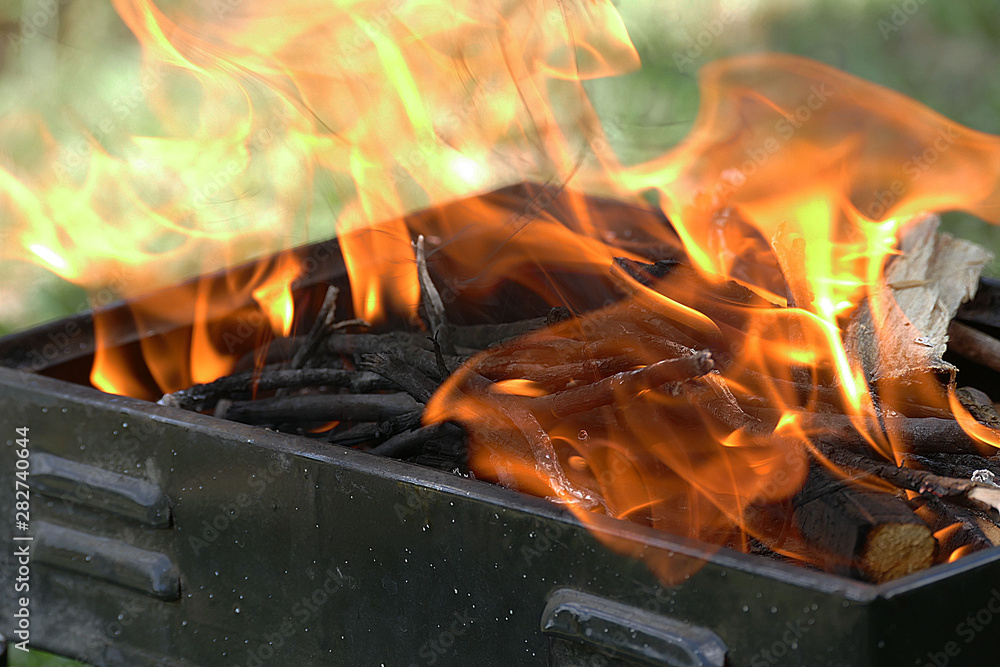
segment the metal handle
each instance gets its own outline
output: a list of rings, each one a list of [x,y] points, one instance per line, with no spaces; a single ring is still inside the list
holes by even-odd
[[[674,667],[725,667],[728,648],[720,637],[710,630],[594,595],[570,589],[559,589],[550,596],[541,620],[541,631],[555,640],[567,641],[585,649],[589,655],[599,655],[619,661],[627,661],[632,664]],[[566,646],[557,649],[561,655],[565,654]]]

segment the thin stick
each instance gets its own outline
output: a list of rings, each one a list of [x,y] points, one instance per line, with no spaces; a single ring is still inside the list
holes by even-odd
[[[958,422],[953,419],[927,418],[915,418],[899,416],[885,416],[883,421],[888,431],[896,436],[896,443],[902,452],[921,454],[931,453],[978,454],[986,447],[964,432]],[[850,415],[812,412],[791,412],[806,435],[837,443],[840,447],[854,452],[867,453],[872,451],[871,443],[858,431]],[[773,426],[785,412],[775,409],[763,409],[747,408],[748,413]]]
[[[383,376],[398,386],[419,402],[426,403],[437,389],[438,383],[431,379],[399,357],[391,354],[367,354],[362,357],[360,367]]]
[[[301,346],[305,340],[305,336],[292,336],[272,339],[268,344],[262,362],[265,366],[285,362],[290,359]],[[235,365],[235,371],[240,372],[253,370],[257,366],[259,350],[252,350],[242,356]]]
[[[503,395],[497,402],[500,409],[517,428],[528,443],[537,470],[546,477],[548,483],[556,494],[559,501],[576,503],[586,510],[599,506],[606,508],[604,500],[587,489],[576,485],[566,474],[561,465],[550,436],[539,423],[532,412],[519,402]]]
[[[602,358],[557,365],[547,367],[535,364],[535,368],[526,367],[522,368],[525,372],[516,376],[536,383],[549,390],[560,389],[571,382],[588,383],[606,378],[612,375],[633,369],[640,364],[634,359],[624,356]]]
[[[814,443],[819,451],[833,463],[841,467],[854,470],[878,477],[900,488],[964,503],[987,514],[995,520],[1000,519],[1000,488],[970,480],[946,477],[922,470],[898,467],[888,462],[878,461],[857,453],[844,450],[839,442],[818,440]]]
[[[419,235],[416,242],[416,257],[418,273],[418,278],[424,310],[433,337],[440,347],[442,354],[449,355],[455,355],[456,353],[444,307],[443,301],[429,274],[426,258],[425,239],[424,235]]]
[[[595,383],[532,399],[528,403],[533,413],[550,412],[559,418],[613,403],[625,396],[633,396],[641,392],[671,382],[689,380],[704,375],[713,369],[712,355],[707,351],[701,351],[686,357],[664,360],[639,369],[619,373]]]
[[[971,478],[977,470],[988,470],[1000,478],[1000,461],[973,454],[936,454],[932,453],[920,454],[905,453],[900,456],[902,461],[907,467],[923,469],[945,477]]]
[[[452,332],[454,343],[461,346],[478,349],[484,349],[512,338],[522,336],[545,327],[549,320],[545,317],[539,317],[515,322],[492,324],[467,325],[454,327]]]
[[[290,363],[291,368],[296,369],[302,367],[305,362],[312,358],[324,339],[329,333],[334,320],[339,289],[331,284],[328,288],[316,319],[302,346],[296,351]]]
[[[367,393],[386,389],[390,386],[385,379],[375,373],[337,369],[284,369],[266,368],[261,373],[245,372],[223,377],[210,383],[194,385],[186,389],[165,395],[159,400],[159,404],[194,411],[212,410],[221,398],[238,399],[250,398],[254,391],[267,391],[279,389],[298,389],[308,387],[348,387],[352,393]]]
[[[443,422],[397,434],[369,451],[373,454],[397,458],[405,458],[419,454],[427,443],[431,440],[442,436],[447,437],[460,438],[464,437],[464,432],[460,426],[449,422]]]
[[[423,410],[419,409],[376,422],[358,424],[345,431],[333,434],[328,437],[328,443],[349,446],[374,441],[382,441],[404,431],[411,430],[420,427]]]

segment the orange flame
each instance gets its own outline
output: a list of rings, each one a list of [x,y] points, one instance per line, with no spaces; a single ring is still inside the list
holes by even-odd
[[[299,272],[299,260],[290,254],[282,253],[269,260],[132,299],[126,309],[99,311],[94,315],[96,352],[91,375],[91,384],[104,391],[153,400],[167,393],[216,379],[231,372],[240,357],[275,335],[288,335],[294,315],[289,286]],[[122,346],[121,337],[126,331],[139,332],[138,344]]]
[[[970,131],[892,92],[817,63],[789,56],[767,55],[738,58],[713,64],[702,72],[703,105],[691,136],[673,151],[649,163],[607,174],[626,192],[655,191],[700,278],[670,275],[652,287],[632,283],[632,302],[542,333],[513,354],[533,363],[549,335],[578,342],[583,349],[618,336],[620,354],[635,355],[637,334],[621,330],[622,322],[636,321],[625,310],[639,304],[645,318],[660,317],[671,326],[726,349],[725,339],[742,341],[717,378],[620,396],[611,412],[569,416],[544,412],[536,396],[518,398],[535,421],[480,385],[479,374],[490,378],[491,356],[512,354],[506,349],[488,352],[451,377],[428,406],[427,420],[461,420],[473,432],[476,473],[526,490],[556,497],[588,523],[597,511],[712,542],[733,544],[733,531],[755,536],[782,550],[758,523],[748,520],[748,508],[787,499],[802,486],[807,452],[822,459],[811,440],[826,433],[804,417],[834,408],[846,413],[847,424],[877,452],[890,456],[901,447],[894,429],[883,432],[863,364],[843,347],[842,325],[863,300],[884,293],[883,267],[895,254],[905,223],[927,210],[959,208],[1000,222],[1000,138]],[[727,308],[701,295],[729,278],[758,296]],[[996,446],[997,434],[963,413],[952,396],[952,409],[967,432]],[[764,411],[737,404],[727,390],[763,396]],[[941,387],[925,387],[925,405],[948,407]],[[664,353],[646,345],[633,363],[653,363]],[[743,409],[766,420],[727,420],[723,412]],[[803,396],[798,374],[804,373],[814,390]],[[890,407],[896,399],[889,389],[877,399]],[[559,469],[538,462],[550,459],[565,463]],[[668,579],[678,574],[653,564]]]
[[[291,283],[297,276],[300,270],[299,264],[292,255],[282,255],[277,267],[267,277],[261,285],[252,290],[252,297],[269,318],[272,329],[276,335],[287,336],[291,333],[294,314],[294,306],[291,288]]]
[[[305,241],[316,228],[340,236],[356,315],[377,324],[392,315],[415,321],[420,291],[412,237],[424,233],[449,278],[450,297],[478,295],[507,282],[586,315],[481,355],[454,374],[427,406],[428,421],[456,420],[470,427],[476,474],[557,499],[590,524],[602,513],[720,544],[770,535],[747,519],[756,507],[785,501],[801,488],[820,429],[805,415],[841,413],[860,439],[888,457],[899,450],[898,434],[883,431],[875,401],[893,402],[892,388],[871,388],[862,363],[843,346],[845,319],[867,299],[877,311],[885,293],[884,272],[909,221],[924,212],[958,208],[1000,223],[1000,138],[963,128],[901,95],[812,61],[785,55],[747,55],[709,65],[701,72],[702,107],[689,139],[657,159],[625,168],[609,148],[583,82],[628,71],[640,64],[620,18],[608,0],[535,0],[450,6],[368,0],[268,2],[245,0],[216,13],[163,12],[149,0],[113,0],[116,10],[141,43],[146,64],[142,103],[113,151],[86,132],[87,153],[67,167],[62,134],[30,114],[11,114],[0,126],[3,137],[38,136],[44,161],[0,168],[0,201],[16,227],[24,255],[87,287],[116,286],[126,296],[155,285],[160,268],[196,255],[218,260],[216,266]],[[294,315],[290,287],[299,265],[280,255],[253,271],[192,284],[182,299],[155,294],[132,301],[130,325],[149,334],[133,346],[112,345],[119,323],[98,316],[93,383],[104,390],[146,397],[217,377],[266,337],[291,333]],[[668,220],[638,209],[627,222],[563,187],[568,184],[633,202],[655,196]],[[610,270],[654,251],[692,264],[646,280]],[[959,409],[956,399],[928,385],[925,401],[952,410],[968,433],[997,447],[996,435]],[[710,347],[714,368],[700,369],[692,380],[646,381],[690,361],[692,347]],[[496,194],[454,201],[521,181],[546,183],[526,202]],[[587,409],[574,412],[559,402],[560,391],[587,391]],[[502,353],[517,363],[512,376],[492,362]],[[567,382],[552,381],[556,367],[574,369]],[[739,403],[734,394],[758,396],[760,404]],[[676,574],[667,564],[651,563],[664,577]],[[254,315],[260,321],[239,334],[239,326]]]

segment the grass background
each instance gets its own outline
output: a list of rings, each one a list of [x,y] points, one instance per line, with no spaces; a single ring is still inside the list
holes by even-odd
[[[959,3],[883,0],[634,0],[620,3],[620,11],[644,63],[643,70],[612,80],[593,81],[588,86],[612,143],[627,163],[658,153],[679,141],[688,131],[697,111],[696,67],[721,56],[765,50],[789,52],[811,57],[899,91],[974,129],[1000,135],[1000,16],[994,0],[971,0]],[[89,0],[61,0],[57,16],[22,46],[14,49],[12,37],[22,34],[23,20],[45,6],[45,0],[6,1],[0,11],[0,115],[12,99],[34,99],[47,110],[65,106],[80,110],[116,94],[115,71],[136,57],[136,46],[108,4]],[[84,292],[37,267],[7,257],[0,268],[0,334],[80,310],[87,304]],[[964,214],[947,214],[945,227],[954,233],[984,244],[1000,256],[1000,230]],[[678,69],[677,58],[726,10],[738,17],[712,36],[694,62]],[[10,664],[38,667],[61,664],[38,653],[27,656],[14,651]],[[65,64],[83,58],[94,61],[85,80],[71,76]],[[0,218],[0,242],[8,222]],[[0,146],[3,151],[17,151],[18,147]],[[988,271],[998,275],[996,262]]]
[[[1000,135],[1000,78],[993,75],[1000,67],[1000,14],[991,0],[934,4],[926,0],[635,0],[620,3],[619,10],[644,63],[642,71],[587,84],[612,144],[627,163],[662,152],[685,136],[697,112],[696,67],[714,59],[738,53],[771,50],[806,55],[897,90],[974,129]],[[14,100],[33,99],[44,114],[67,108],[85,118],[91,109],[113,101],[121,90],[121,72],[135,69],[138,45],[107,3],[84,0],[21,0],[0,7],[0,116]],[[0,220],[0,335],[86,308],[86,293],[36,266],[10,258],[2,252],[5,221]],[[1000,256],[1000,230],[963,214],[947,214],[945,229],[988,246]],[[21,45],[13,42],[24,33],[24,20],[55,4],[59,13]],[[679,68],[677,59],[700,40],[700,54]],[[735,18],[714,34],[710,28],[726,11]],[[0,146],[5,153],[31,148]],[[996,262],[987,272],[999,276]]]

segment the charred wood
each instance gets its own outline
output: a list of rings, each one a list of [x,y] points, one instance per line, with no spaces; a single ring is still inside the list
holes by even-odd
[[[981,455],[989,449],[967,434],[955,419],[927,418],[897,416],[883,416],[881,422],[889,433],[894,435],[896,443],[902,452],[921,454],[936,453]],[[868,440],[858,429],[853,418],[849,415],[811,412],[791,412],[807,436],[821,438],[827,442],[835,442],[840,447],[853,452],[872,453],[872,447]],[[758,418],[773,428],[785,411],[774,409],[762,409],[748,408],[747,413]]]
[[[304,341],[295,352],[290,362],[291,368],[300,368],[308,361],[314,358],[315,354],[325,338],[332,330],[339,291],[336,287],[331,285],[327,290],[316,319],[311,330],[307,335]]]
[[[991,398],[980,390],[970,387],[963,387],[956,390],[956,397],[964,408],[980,423],[996,430],[1000,428],[1000,417]]]
[[[354,446],[372,442],[381,442],[401,432],[411,430],[419,427],[422,419],[423,409],[418,409],[376,422],[357,424],[344,431],[336,432],[328,436],[328,443],[348,446]]]
[[[952,321],[948,329],[948,348],[965,358],[1000,373],[1000,341],[992,336],[973,327],[958,321]]]
[[[262,399],[257,401],[233,402],[222,417],[235,421],[250,424],[302,423],[338,421],[350,421],[373,422],[415,411],[420,405],[405,393],[389,394],[313,394]]]
[[[892,463],[876,460],[864,455],[844,450],[835,444],[828,442],[816,442],[816,446],[830,462],[843,469],[879,478],[898,488],[950,500],[987,513],[996,520],[1000,520],[1000,487],[966,479],[946,477],[926,471],[897,466]]]
[[[202,411],[214,408],[220,399],[243,400],[251,398],[253,393],[284,389],[294,389],[328,387],[346,388],[357,394],[369,393],[390,388],[391,384],[379,375],[369,372],[338,369],[286,369],[266,368],[261,373],[247,372],[226,376],[209,383],[196,385],[164,396],[159,400],[159,404],[195,411]]]
[[[997,456],[985,457],[973,454],[940,454],[930,453],[922,455],[904,453],[901,460],[907,467],[926,470],[942,476],[971,479],[976,472],[984,470],[991,472],[996,478],[1000,480],[1000,460]]]
[[[990,521],[984,515],[973,510],[947,503],[935,497],[922,495],[909,502],[917,515],[925,521],[934,533],[939,544],[939,560],[946,560],[960,548],[966,552],[979,551],[997,545],[983,528],[984,522]],[[994,525],[992,532],[995,536],[999,532]]]
[[[439,383],[433,379],[423,374],[420,370],[409,364],[400,357],[392,354],[375,353],[363,355],[360,366],[363,370],[367,370],[377,374],[389,380],[402,389],[419,402],[426,403],[437,389]]]
[[[430,441],[442,438],[460,442],[464,439],[464,432],[460,426],[447,422],[440,423],[397,434],[370,450],[372,454],[397,458],[407,458],[419,455]]]
[[[805,542],[816,550],[820,556],[825,570],[845,574],[855,570],[870,582],[884,582],[925,569],[933,563],[937,545],[930,528],[901,500],[893,495],[847,486],[820,466],[813,465],[805,484],[794,500],[793,518]]]
[[[664,360],[639,369],[619,373],[594,383],[531,399],[527,402],[535,413],[548,412],[558,417],[586,411],[668,383],[688,380],[706,375],[713,367],[712,355],[705,350],[686,357]]]
[[[416,258],[418,279],[421,295],[421,305],[423,310],[433,338],[440,347],[441,353],[447,355],[456,355],[452,334],[451,326],[447,318],[443,301],[429,274],[427,262],[425,236],[419,235],[416,242]]]

